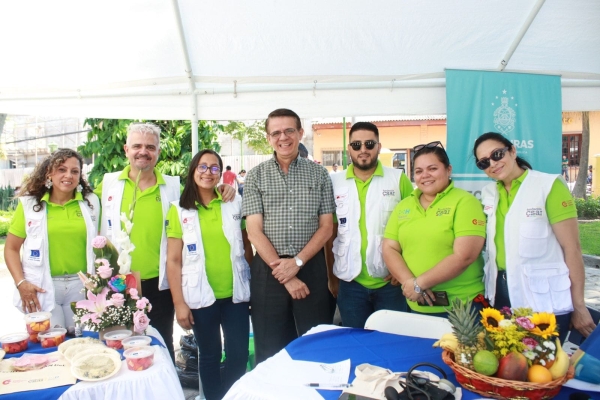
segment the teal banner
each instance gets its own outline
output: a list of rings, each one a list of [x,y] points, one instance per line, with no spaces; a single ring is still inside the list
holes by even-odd
[[[550,173],[561,174],[562,118],[561,89],[560,76],[497,72],[454,70],[446,70],[447,132],[447,150],[453,169],[452,175],[455,185],[471,192],[479,198],[481,188],[491,180],[483,172],[476,168],[472,150],[475,139],[485,132],[497,132],[506,136],[516,147],[519,156],[527,160],[535,170]]]

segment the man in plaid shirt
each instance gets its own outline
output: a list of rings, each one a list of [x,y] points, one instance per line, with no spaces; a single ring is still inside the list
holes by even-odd
[[[304,132],[297,114],[289,109],[277,109],[269,114],[265,126],[268,141],[274,150],[273,158],[262,163],[248,172],[245,185],[242,212],[245,217],[248,236],[257,253],[251,264],[251,305],[256,361],[260,362],[272,356],[293,340],[318,324],[331,323],[329,308],[328,283],[323,247],[332,234],[335,205],[331,181],[327,169],[307,159],[299,157],[298,147]]]

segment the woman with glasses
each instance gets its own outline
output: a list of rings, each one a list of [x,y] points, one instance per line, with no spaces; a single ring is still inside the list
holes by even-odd
[[[485,219],[480,202],[470,193],[455,187],[451,179],[452,166],[440,142],[434,142],[417,146],[413,150],[414,158],[413,165],[416,188],[410,196],[401,200],[392,213],[385,229],[383,248],[384,260],[393,276],[399,281],[412,312],[447,316],[445,309],[457,297],[463,300],[481,299],[484,289],[483,280],[483,260],[480,254],[485,241]],[[474,307],[481,308],[481,303],[475,303]]]
[[[167,274],[174,302],[177,321],[183,329],[193,329],[199,349],[199,368],[203,389],[207,400],[221,399],[235,381],[245,373],[248,358],[249,326],[250,275],[249,266],[253,254],[241,216],[241,197],[237,195],[233,202],[225,203],[217,189],[223,166],[220,156],[212,150],[202,150],[192,159],[183,192],[178,202],[173,202],[168,214]],[[222,355],[221,328],[224,334],[226,359],[223,376],[220,369]]]
[[[587,336],[592,332],[595,326],[584,301],[584,283],[585,275],[579,239],[576,206],[564,180],[560,175],[547,174],[533,170],[530,164],[518,156],[512,142],[499,133],[490,132],[482,135],[475,142],[473,150],[477,167],[497,182],[487,185],[482,192],[482,202],[488,218],[487,231],[485,277],[486,295],[495,308],[510,307],[529,307],[538,312],[545,311],[555,313],[563,341],[571,323],[582,335]]]

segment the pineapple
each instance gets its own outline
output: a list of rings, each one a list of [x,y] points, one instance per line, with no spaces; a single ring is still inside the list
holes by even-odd
[[[448,310],[448,318],[453,328],[454,333],[458,341],[455,353],[455,361],[460,365],[473,370],[473,358],[478,351],[485,348],[483,341],[478,336],[484,328],[479,324],[477,312],[471,308],[473,301],[464,301],[459,298],[455,298],[452,302],[452,310]]]

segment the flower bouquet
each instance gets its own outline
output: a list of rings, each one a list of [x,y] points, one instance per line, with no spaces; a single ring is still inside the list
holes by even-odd
[[[99,266],[94,275],[85,275],[80,272],[79,276],[83,283],[87,299],[78,301],[73,308],[75,321],[87,326],[90,330],[98,331],[117,326],[123,326],[140,334],[144,333],[149,324],[147,313],[151,311],[152,306],[146,297],[140,297],[137,287],[137,280],[127,267],[126,272],[122,274],[123,268],[117,269],[116,265],[121,265],[121,261],[123,252],[119,255],[113,244],[104,236],[97,236],[92,243],[96,257],[95,263]],[[128,267],[131,263],[129,255],[129,262],[126,258],[124,264]]]
[[[535,313],[530,308],[502,309],[485,308],[479,314],[471,308],[471,303],[456,298],[453,302],[453,309],[448,311],[453,333],[445,334],[435,345],[445,348],[441,358],[455,371],[458,382],[466,388],[486,396],[502,399],[516,397],[534,399],[551,398],[559,392],[562,384],[567,380],[570,364],[569,355],[560,347],[555,314],[545,312]]]

